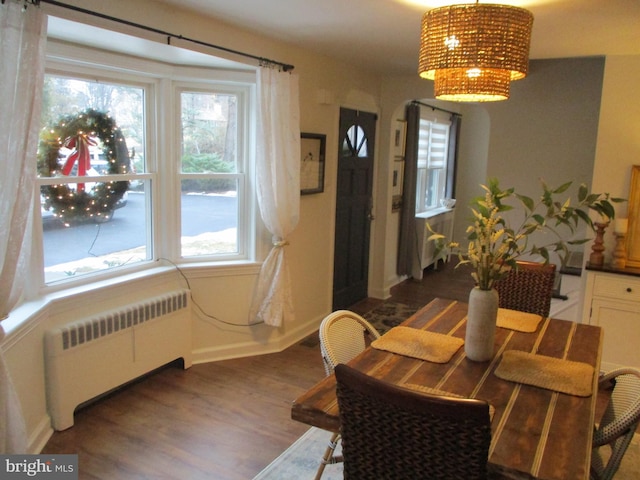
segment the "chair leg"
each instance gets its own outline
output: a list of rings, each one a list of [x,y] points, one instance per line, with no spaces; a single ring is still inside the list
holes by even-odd
[[[333,433],[330,439],[318,469],[314,480],[320,480],[321,477],[327,464],[333,464],[341,461],[341,458],[339,459],[332,457],[340,437],[339,433]]]

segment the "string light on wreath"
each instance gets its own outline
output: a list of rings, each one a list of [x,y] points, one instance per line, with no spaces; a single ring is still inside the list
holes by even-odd
[[[55,177],[70,176],[76,166],[77,173],[72,176],[87,176],[91,168],[91,148],[98,145],[97,138],[102,144],[102,152],[107,158],[107,174],[125,174],[130,172],[130,160],[124,136],[114,121],[108,114],[91,109],[75,115],[63,117],[57,124],[44,130],[41,136],[38,152],[38,172],[41,177]],[[90,177],[93,186],[87,189],[84,181],[74,185],[66,183],[42,186],[41,192],[44,198],[44,207],[63,220],[67,226],[73,222],[89,220],[105,221],[110,218],[114,209],[129,188],[129,181],[121,181],[93,182],[96,177]],[[61,165],[62,156],[60,151],[63,147],[72,150]]]

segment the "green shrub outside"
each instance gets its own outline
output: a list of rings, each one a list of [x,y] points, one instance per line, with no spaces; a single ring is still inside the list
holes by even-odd
[[[205,154],[185,154],[182,158],[182,173],[234,173],[236,164],[223,161],[219,155],[207,153]],[[201,179],[183,179],[181,187],[182,192],[195,192],[220,193],[232,190],[236,191],[236,182],[234,179],[212,178],[205,178]]]

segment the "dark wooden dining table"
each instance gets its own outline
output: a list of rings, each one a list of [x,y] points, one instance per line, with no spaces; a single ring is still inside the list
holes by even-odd
[[[434,363],[369,347],[348,364],[368,374],[395,384],[416,384],[467,397],[487,400],[495,409],[492,421],[492,440],[488,458],[489,468],[493,475],[504,478],[558,480],[588,479],[596,401],[597,383],[601,359],[602,331],[600,327],[563,320],[544,318],[534,333],[528,333],[502,328],[496,328],[495,354],[489,362],[474,362],[467,359],[463,347],[446,363]],[[525,384],[500,379],[494,372],[506,350],[518,350],[561,359],[586,363],[594,367],[592,395],[576,396]],[[295,420],[333,432],[339,431],[340,425],[335,389],[335,377],[330,374],[293,402],[291,416]],[[401,325],[464,338],[465,333],[467,303],[436,298]]]

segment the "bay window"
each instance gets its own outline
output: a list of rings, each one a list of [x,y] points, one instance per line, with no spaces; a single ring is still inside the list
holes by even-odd
[[[41,263],[44,283],[49,285],[143,269],[162,257],[172,262],[212,262],[250,260],[252,253],[248,239],[253,237],[253,224],[249,157],[255,75],[251,72],[218,72],[218,81],[215,70],[173,65],[143,59],[133,68],[129,58],[111,53],[86,61],[91,56],[90,49],[74,48],[71,52],[82,51],[81,58],[62,58],[58,55],[48,62],[43,95],[42,129],[37,158],[37,194],[41,204],[36,218],[34,260]]]

